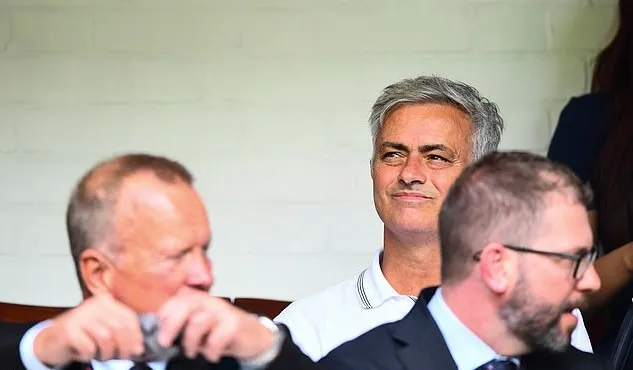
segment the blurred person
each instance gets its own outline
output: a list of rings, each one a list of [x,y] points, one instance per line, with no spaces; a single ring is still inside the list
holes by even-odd
[[[0,346],[0,362],[3,368],[35,370],[58,369],[74,370],[99,369],[119,370],[138,369],[166,370],[193,369],[251,370],[262,369],[315,369],[316,365],[295,346],[285,328],[275,325],[271,320],[249,314],[208,292],[213,283],[212,265],[207,253],[212,237],[207,213],[189,172],[184,166],[167,158],[141,154],[129,154],[111,158],[96,165],[83,176],[74,189],[68,205],[66,222],[71,252],[84,299],[80,304],[49,321],[40,322],[14,341],[4,341]],[[156,322],[148,327],[146,318],[154,318]],[[157,337],[143,335],[145,331]]]

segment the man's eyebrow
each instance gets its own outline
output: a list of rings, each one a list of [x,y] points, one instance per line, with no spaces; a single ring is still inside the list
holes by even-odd
[[[430,144],[426,145],[423,145],[418,148],[419,153],[426,153],[437,150],[448,151],[452,151],[449,147],[443,144]]]
[[[427,153],[432,151],[439,150],[450,152],[453,152],[449,147],[443,144],[425,144],[427,145],[422,145],[418,147],[418,152],[423,153]],[[409,147],[404,144],[395,142],[385,141],[387,142],[382,143],[381,148],[389,148],[406,152],[410,151]]]
[[[405,145],[401,143],[392,142],[387,141],[383,143],[382,142],[381,148],[389,148],[407,152],[409,151],[409,148]]]

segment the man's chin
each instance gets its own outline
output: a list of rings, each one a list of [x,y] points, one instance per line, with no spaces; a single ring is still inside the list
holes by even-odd
[[[395,232],[406,234],[437,233],[437,219],[430,219],[427,217],[416,217],[420,215],[407,214],[405,211],[404,213],[386,222],[385,223],[389,229]]]
[[[537,347],[548,351],[559,352],[565,352],[571,345],[571,340],[572,334],[578,323],[578,318],[570,312],[566,312],[561,315],[556,326],[550,329],[549,333],[542,335],[540,339]]]

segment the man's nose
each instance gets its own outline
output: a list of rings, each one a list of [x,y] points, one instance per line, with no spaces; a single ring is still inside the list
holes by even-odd
[[[592,264],[577,283],[577,289],[584,292],[593,292],[598,291],[601,287],[601,281],[599,276],[593,264]]]
[[[187,285],[195,288],[208,290],[213,283],[212,263],[205,250],[200,248],[195,254],[194,258],[191,262],[188,273]]]
[[[414,156],[410,156],[407,160],[400,173],[399,180],[407,185],[411,185],[417,183],[424,184],[427,180],[427,175],[426,173],[427,169],[422,162],[421,159]]]

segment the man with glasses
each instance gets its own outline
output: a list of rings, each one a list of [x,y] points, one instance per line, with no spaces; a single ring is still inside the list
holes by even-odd
[[[600,281],[593,266],[597,254],[586,210],[591,194],[567,168],[538,155],[522,152],[497,152],[488,155],[465,170],[451,187],[441,207],[439,223],[442,286],[425,289],[411,311],[401,320],[380,326],[332,351],[320,362],[330,370],[342,369],[341,362],[348,369],[398,370],[403,369],[449,369],[466,370],[495,369],[560,370],[607,369],[595,356],[570,346],[572,332],[579,322],[571,311],[583,307],[587,294],[600,289]]]

